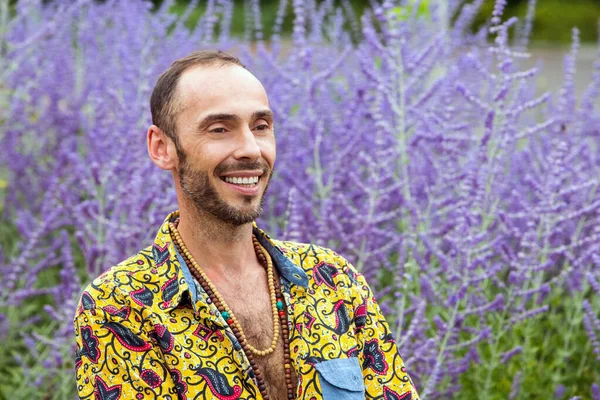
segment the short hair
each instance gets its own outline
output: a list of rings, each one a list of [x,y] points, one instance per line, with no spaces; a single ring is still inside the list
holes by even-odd
[[[177,60],[160,76],[153,90],[150,100],[150,104],[152,119],[152,123],[160,128],[174,143],[178,151],[180,151],[178,136],[176,130],[176,118],[181,109],[177,105],[178,98],[176,98],[178,82],[183,72],[194,66],[213,66],[236,65],[246,69],[237,57],[221,51],[214,51],[197,51],[192,53],[187,56]]]

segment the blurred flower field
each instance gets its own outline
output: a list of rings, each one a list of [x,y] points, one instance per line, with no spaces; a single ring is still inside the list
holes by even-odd
[[[258,0],[246,1],[244,34],[231,35],[232,0],[207,0],[193,30],[186,23],[194,7],[174,14],[174,2],[165,1],[158,9],[140,0],[17,1],[14,10],[8,1],[0,2],[0,148],[0,399],[66,399],[75,398],[73,316],[81,287],[106,269],[149,243],[166,214],[177,207],[169,173],[158,170],[146,156],[145,131],[150,122],[149,96],[158,75],[175,59],[200,48],[233,51],[264,84],[276,115],[277,163],[260,226],[276,237],[330,246],[353,262],[372,285],[395,333],[405,362],[423,399],[600,399],[600,51],[592,77],[581,95],[575,91],[578,30],[572,30],[572,50],[565,55],[561,89],[545,92],[537,85],[545,70],[525,67],[533,15],[521,20],[503,17],[504,1],[497,0],[489,21],[476,33],[469,31],[483,0],[411,1],[371,0],[372,7],[359,17],[342,1],[282,0],[266,36]],[[281,33],[284,18],[293,18],[293,33],[289,38]]]

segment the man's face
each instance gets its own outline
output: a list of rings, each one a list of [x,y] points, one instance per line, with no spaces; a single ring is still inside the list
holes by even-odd
[[[181,110],[177,119],[177,133],[180,144],[178,173],[183,194],[187,197],[198,211],[207,212],[221,220],[237,226],[251,222],[261,215],[264,196],[272,173],[276,152],[273,130],[273,118],[265,91],[259,81],[248,71],[238,66],[208,67],[204,66],[188,70],[181,76],[178,86],[178,99]]]

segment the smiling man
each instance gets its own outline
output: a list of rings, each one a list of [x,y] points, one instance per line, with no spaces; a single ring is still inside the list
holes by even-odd
[[[417,393],[406,371],[389,328],[365,280],[346,260],[331,250],[313,245],[273,240],[253,223],[261,215],[264,196],[273,172],[276,155],[273,115],[263,85],[234,57],[221,52],[197,52],[175,62],[157,81],[151,99],[152,124],[147,133],[148,154],[157,167],[172,172],[179,210],[167,216],[152,245],[99,276],[83,291],[74,322],[77,345],[76,372],[79,398],[114,399],[365,399],[418,399]]]

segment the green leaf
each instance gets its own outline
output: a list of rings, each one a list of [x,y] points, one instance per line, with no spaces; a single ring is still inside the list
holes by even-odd
[[[290,110],[290,116],[295,116],[298,112],[300,108],[299,104],[294,104]]]
[[[382,65],[382,61],[381,57],[377,56],[376,55],[374,59],[375,63],[375,67],[378,69],[381,69]]]
[[[408,18],[412,15],[414,11],[414,7],[417,2],[416,0],[412,0],[405,6],[398,6],[392,9],[392,12],[396,14],[397,18],[402,21],[408,20]],[[423,17],[430,18],[431,14],[428,0],[423,0],[418,3],[418,8],[416,14],[419,17]]]

